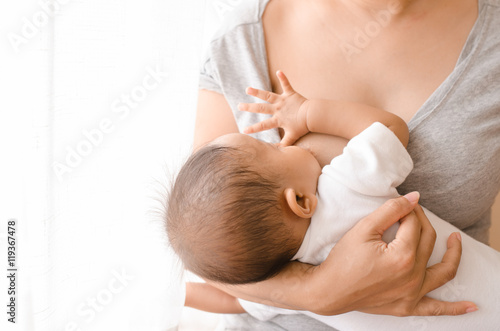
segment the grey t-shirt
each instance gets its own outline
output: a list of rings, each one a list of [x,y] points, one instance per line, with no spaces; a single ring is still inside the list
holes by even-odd
[[[408,124],[410,132],[409,152],[416,166],[407,179],[398,189],[401,194],[416,190],[421,193],[421,203],[440,217],[456,226],[478,240],[487,243],[491,216],[491,206],[500,187],[500,0],[479,0],[479,15],[462,51],[454,70],[422,106]],[[238,102],[255,102],[255,98],[245,95],[245,88],[249,86],[267,90],[271,89],[261,16],[269,0],[244,0],[232,13],[210,43],[202,66],[199,87],[223,94],[231,107],[240,130],[249,125],[262,120],[266,115],[237,111]],[[271,142],[280,141],[277,129],[256,134],[257,138]]]

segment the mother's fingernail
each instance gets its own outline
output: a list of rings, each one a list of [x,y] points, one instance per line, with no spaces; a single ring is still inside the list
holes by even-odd
[[[477,306],[472,306],[468,308],[467,307],[466,313],[470,313],[478,310]]]
[[[458,240],[461,241],[462,241],[462,238],[460,233],[458,232],[455,233],[455,234]]]
[[[415,191],[410,193],[409,193],[404,196],[410,203],[413,203],[418,201],[420,196],[419,192]]]

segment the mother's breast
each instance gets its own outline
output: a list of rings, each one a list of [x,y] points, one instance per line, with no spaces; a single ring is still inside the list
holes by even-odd
[[[323,167],[331,162],[333,158],[341,154],[348,141],[347,139],[335,136],[317,133],[309,133],[297,141],[295,145],[310,151],[315,157],[318,161],[321,167]]]

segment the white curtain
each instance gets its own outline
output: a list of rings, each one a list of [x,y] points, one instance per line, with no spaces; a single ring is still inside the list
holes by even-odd
[[[183,299],[179,280],[180,270],[168,248],[162,220],[158,211],[170,180],[191,150],[195,114],[199,61],[205,44],[221,18],[241,0],[22,0],[5,2],[0,5],[1,48],[0,151],[0,255],[7,273],[7,252],[9,244],[8,221],[14,219],[15,227],[15,295],[7,295],[10,279],[1,276],[1,330],[67,331],[72,330],[166,330],[175,325]],[[8,321],[7,304],[12,296],[15,301],[15,324]]]

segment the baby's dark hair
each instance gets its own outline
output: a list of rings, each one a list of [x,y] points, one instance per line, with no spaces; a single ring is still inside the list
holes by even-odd
[[[205,279],[230,284],[240,284],[256,282],[267,279],[277,274],[294,255],[301,243],[292,237],[292,231],[285,221],[284,200],[279,192],[279,174],[264,173],[253,168],[250,161],[254,156],[236,148],[213,145],[208,145],[192,155],[181,169],[171,190],[167,205],[166,222],[169,240],[174,250],[184,263],[185,268]]]

